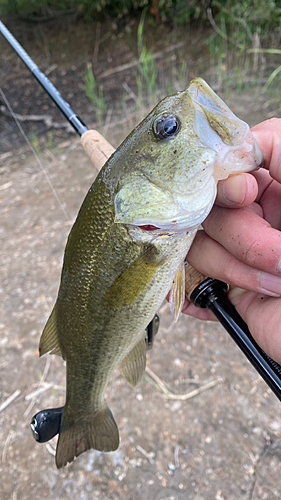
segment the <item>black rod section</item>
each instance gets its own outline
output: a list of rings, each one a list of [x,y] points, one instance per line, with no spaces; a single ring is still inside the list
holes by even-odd
[[[78,134],[82,136],[84,132],[88,130],[88,128],[70,106],[62,97],[58,91],[46,76],[38,67],[23,48],[0,20],[0,31],[22,60],[37,80],[55,103]]]
[[[191,300],[197,307],[204,308],[209,308],[214,314],[232,338],[277,397],[281,402],[281,366],[273,360],[261,349],[252,336],[246,324],[233,306],[227,298],[226,293],[228,286],[224,283],[211,278],[208,278],[195,288],[191,295]]]
[[[280,377],[281,373],[281,367],[268,356],[264,352],[255,341],[251,335],[246,324],[226,297],[221,297],[220,299],[210,304],[209,308],[215,315],[231,336],[236,343],[269,386],[278,398],[281,401],[281,381]]]

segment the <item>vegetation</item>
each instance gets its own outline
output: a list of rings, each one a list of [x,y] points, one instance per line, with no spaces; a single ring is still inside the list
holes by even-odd
[[[142,10],[145,6],[153,12],[157,20],[160,16],[163,21],[174,19],[179,23],[186,22],[192,17],[198,17],[205,11],[211,0],[36,0],[0,0],[0,12],[11,14],[24,14],[31,13],[40,16],[45,16],[56,11],[70,11],[75,9],[88,19],[97,17],[116,16],[121,17],[135,11]]]
[[[281,84],[280,46],[281,38],[281,0],[106,0],[0,0],[0,14],[17,15],[32,21],[46,20],[69,14],[87,21],[104,19],[113,21],[135,17],[139,19],[137,37],[134,41],[138,49],[138,61],[135,72],[135,86],[133,91],[128,86],[126,93],[131,92],[138,108],[147,105],[151,106],[156,99],[162,97],[161,92],[170,93],[185,87],[187,83],[187,65],[185,55],[178,52],[178,61],[182,61],[181,66],[172,62],[168,76],[160,77],[161,68],[147,42],[145,26],[161,22],[171,25],[191,23],[195,20],[214,28],[207,41],[211,58],[211,67],[217,81],[216,83],[227,91],[227,86],[241,87],[245,85],[255,85],[259,77],[263,80],[266,89]],[[96,80],[90,63],[88,63],[85,75],[85,91],[95,110],[97,122],[101,123],[111,108],[107,106],[102,85]],[[271,72],[266,74],[264,70],[266,57]],[[125,108],[125,96],[123,105]]]
[[[280,0],[246,0],[242,1],[224,0],[216,0],[213,2],[213,7],[217,9],[217,19],[218,21],[223,18],[230,25],[234,28],[237,26],[241,26],[247,31],[250,38],[253,33],[257,31],[263,32],[267,32],[272,29],[273,26],[280,26],[281,16],[281,4]]]
[[[103,92],[103,87],[97,83],[92,69],[92,65],[88,62],[85,80],[85,91],[87,96],[91,102],[96,113],[98,123],[100,124],[105,113],[107,108],[104,97]]]
[[[158,73],[157,69],[153,55],[147,48],[143,40],[143,33],[146,10],[143,10],[139,24],[137,36],[138,36],[138,41],[139,65],[138,64],[139,75],[136,75],[136,79],[138,90],[139,97],[142,97],[142,92],[143,84],[145,84],[146,90],[148,94],[149,100],[155,92],[156,86],[157,73]]]
[[[157,21],[172,21],[178,23],[185,23],[192,19],[206,19],[208,7],[212,9],[215,19],[218,24],[224,23],[235,31],[235,35],[239,43],[239,31],[247,31],[250,38],[257,30],[261,33],[268,32],[275,28],[280,28],[281,18],[281,0],[242,0],[238,1],[228,0],[0,0],[0,14],[29,14],[38,18],[62,12],[75,11],[87,19],[92,18],[121,17],[129,14],[141,12],[145,6],[151,15]]]

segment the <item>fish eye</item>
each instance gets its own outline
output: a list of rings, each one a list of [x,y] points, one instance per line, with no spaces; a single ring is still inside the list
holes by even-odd
[[[153,131],[156,138],[160,140],[171,138],[176,135],[180,131],[181,127],[181,123],[178,117],[174,115],[162,115],[155,120],[153,124]]]

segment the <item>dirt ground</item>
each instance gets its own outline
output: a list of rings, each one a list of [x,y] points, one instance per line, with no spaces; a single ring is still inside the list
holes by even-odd
[[[51,443],[37,444],[31,435],[30,418],[40,409],[63,406],[65,393],[65,367],[62,359],[55,356],[38,357],[39,338],[57,295],[64,247],[69,230],[84,196],[95,177],[93,168],[73,134],[57,134],[55,145],[43,137],[39,155],[44,171],[25,146],[18,147],[5,132],[12,124],[4,120],[2,141],[0,181],[0,251],[1,257],[0,312],[1,385],[0,390],[0,469],[1,473],[0,498],[4,500],[66,499],[93,500],[272,500],[281,498],[281,405],[222,328],[217,323],[203,322],[182,315],[176,325],[165,303],[160,310],[161,325],[153,350],[148,353],[148,372],[138,386],[133,390],[117,371],[108,386],[107,399],[119,427],[121,443],[117,452],[105,454],[92,450],[84,454],[63,470],[57,471],[54,461],[55,438]],[[238,115],[253,124],[269,117],[269,110],[264,108],[264,96],[250,91],[231,93],[228,100]],[[123,127],[117,134],[113,127],[108,129],[107,137],[116,146],[124,133]],[[189,399],[184,396],[211,381],[215,384]],[[162,393],[153,373],[165,383],[170,393]],[[60,199],[59,205],[44,172],[46,172]],[[15,397],[5,409],[1,406],[11,396]],[[5,59],[1,61],[3,69],[11,61]]]

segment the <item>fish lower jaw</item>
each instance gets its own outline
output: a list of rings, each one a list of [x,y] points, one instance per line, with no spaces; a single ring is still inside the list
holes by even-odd
[[[190,233],[192,233],[198,229],[199,224],[193,225],[192,226],[176,227],[172,224],[169,228],[165,227],[160,227],[150,224],[144,224],[139,226],[131,224],[126,224],[127,228],[132,238],[136,241],[149,242],[153,242],[157,238],[175,238],[185,236]]]
[[[176,234],[186,234],[187,231],[176,232],[159,227],[151,224],[135,225],[131,224],[127,224],[126,226],[134,240],[139,241],[148,242],[148,241],[152,242],[155,238],[162,237],[172,237]]]
[[[262,167],[264,162],[262,153],[252,133],[249,131],[242,145],[237,148],[233,147],[229,148],[222,161],[220,159],[215,162],[213,175],[215,180],[217,181],[225,179],[229,177],[229,175],[234,175],[245,172],[250,172],[255,171]]]
[[[209,203],[208,205],[203,208],[199,210],[195,210],[193,214],[188,214],[188,216],[184,213],[175,220],[162,222],[163,221],[136,221],[132,224],[125,224],[129,230],[133,230],[141,232],[145,234],[158,235],[163,235],[172,236],[175,234],[181,233],[185,234],[193,231],[197,229],[199,225],[203,222],[209,213],[212,207],[213,203]]]
[[[186,233],[191,231],[197,228],[198,224],[190,226],[181,226],[176,223],[172,223],[164,227],[165,226],[161,226],[147,225],[134,226],[141,230],[147,232],[161,234],[173,235],[175,233]]]

